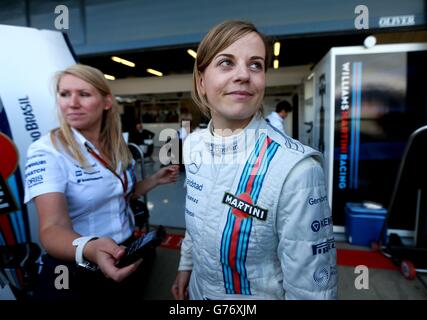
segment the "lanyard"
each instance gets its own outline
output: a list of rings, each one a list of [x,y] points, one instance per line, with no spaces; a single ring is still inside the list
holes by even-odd
[[[126,194],[127,192],[128,182],[127,177],[127,173],[125,170],[124,175],[124,182],[122,179],[120,175],[116,173],[116,172],[112,166],[98,154],[91,148],[87,142],[84,143],[84,144],[88,152],[95,158],[107,169],[120,180],[121,183],[124,191],[124,196],[126,203],[128,203],[128,199]]]

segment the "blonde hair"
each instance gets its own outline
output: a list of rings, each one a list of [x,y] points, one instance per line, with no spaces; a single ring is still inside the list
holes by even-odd
[[[127,166],[132,162],[132,156],[122,135],[121,123],[118,106],[114,98],[111,100],[112,108],[103,111],[100,136],[100,144],[102,149],[110,158],[110,163],[115,169],[121,161],[123,171],[125,171]],[[55,77],[55,92],[58,93],[59,89],[59,84],[63,76],[68,75],[74,76],[92,85],[104,97],[112,94],[111,90],[102,72],[95,68],[81,64],[75,64],[64,70],[57,73]],[[51,131],[51,139],[56,148],[58,148],[57,141],[57,137],[65,149],[69,154],[79,162],[82,167],[87,167],[87,161],[74,137],[70,126],[65,120],[58,107],[58,114],[60,125],[59,127]]]
[[[210,117],[210,105],[205,96],[200,94],[198,86],[201,75],[209,65],[217,54],[225,49],[241,38],[250,33],[254,32],[260,36],[264,43],[265,49],[265,71],[267,71],[270,59],[270,44],[267,38],[257,30],[257,29],[252,23],[238,20],[227,20],[212,28],[204,38],[199,45],[193,71],[193,83],[191,95],[194,101],[198,106],[201,112],[208,117]],[[262,106],[260,111],[262,114]]]

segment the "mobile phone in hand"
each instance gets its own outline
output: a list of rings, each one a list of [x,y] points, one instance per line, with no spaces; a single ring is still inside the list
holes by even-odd
[[[125,251],[125,255],[116,263],[116,267],[121,268],[125,267],[135,262],[139,259],[144,257],[148,251],[153,249],[160,245],[163,241],[166,235],[164,228],[160,226],[157,230],[150,232],[134,241],[131,245],[127,247]]]

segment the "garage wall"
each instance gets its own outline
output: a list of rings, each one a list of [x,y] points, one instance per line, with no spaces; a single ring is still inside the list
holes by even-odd
[[[0,24],[27,26],[46,29],[55,29],[54,24],[56,16],[54,10],[57,5],[66,5],[69,11],[69,29],[65,31],[68,35],[77,55],[87,55],[118,51],[167,46],[180,45],[199,42],[204,34],[215,24],[226,19],[241,19],[253,21],[261,31],[269,35],[286,36],[326,32],[360,32],[354,28],[355,7],[360,4],[361,0],[321,0],[269,0],[259,1],[238,0],[234,1],[224,0],[163,0],[159,1],[149,0],[65,0],[60,1],[46,0],[5,0],[0,2]],[[422,0],[399,1],[395,0],[368,0],[363,2],[369,9],[369,28],[379,28],[381,18],[410,15],[415,23],[408,28],[426,26],[426,1]]]

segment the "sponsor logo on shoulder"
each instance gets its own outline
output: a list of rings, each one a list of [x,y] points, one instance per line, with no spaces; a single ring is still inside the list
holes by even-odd
[[[32,187],[40,184],[43,183],[43,177],[42,175],[38,175],[27,179],[27,186],[31,188]]]
[[[226,204],[232,207],[232,212],[236,217],[243,218],[253,217],[262,220],[266,220],[267,216],[268,210],[259,207],[254,204],[250,196],[246,192],[238,196],[237,197],[229,193],[225,192],[222,203]]]
[[[331,238],[326,241],[316,244],[312,245],[312,249],[313,255],[329,253],[328,252],[331,250],[335,248],[335,242],[334,238]]]
[[[35,174],[38,174],[46,171],[46,170],[43,166],[42,168],[38,168],[30,171],[27,170],[25,174],[25,176],[26,178]]]
[[[39,161],[35,160],[37,161],[32,161],[27,164],[25,168],[26,169],[27,169],[37,166],[45,165],[47,163],[46,160],[37,160]]]
[[[329,216],[329,217],[319,220],[314,220],[311,224],[311,228],[313,232],[317,232],[322,228],[326,227],[332,224],[332,216]]]

